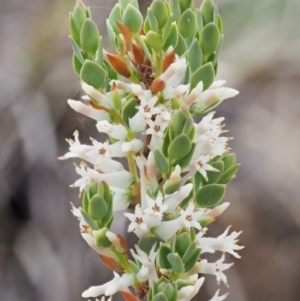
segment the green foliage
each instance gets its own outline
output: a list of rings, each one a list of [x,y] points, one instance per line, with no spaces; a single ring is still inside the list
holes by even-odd
[[[215,74],[214,69],[212,63],[207,63],[196,70],[192,75],[190,80],[191,84],[191,88],[195,88],[200,81],[204,82],[203,83],[203,90],[205,90],[209,88],[213,82],[214,80]]]
[[[139,32],[141,28],[143,23],[143,19],[142,15],[137,8],[132,5],[133,4],[128,4],[126,8],[123,13],[122,19],[124,24],[130,28],[130,29],[133,33],[137,33]]]
[[[138,245],[140,248],[142,250],[147,253],[149,253],[153,246],[156,245],[156,247],[158,247],[161,240],[157,235],[151,234],[147,234],[143,236],[139,239]]]
[[[80,75],[82,81],[92,86],[96,89],[101,89],[106,84],[107,78],[107,72],[100,66],[96,63],[92,61],[88,60],[84,60],[86,61],[82,67]]]
[[[210,185],[208,185],[201,187],[196,195],[195,200],[198,206],[203,208],[213,206],[219,204],[223,197],[225,193],[226,187],[226,185],[218,184],[209,184]]]

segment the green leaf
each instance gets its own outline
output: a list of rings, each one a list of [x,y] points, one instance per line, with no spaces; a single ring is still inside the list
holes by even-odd
[[[128,127],[129,125],[129,119],[133,118],[136,114],[138,111],[137,107],[137,103],[135,99],[130,99],[125,105],[122,112],[122,117]]]
[[[81,7],[77,6],[76,6],[72,13],[70,15],[70,29],[71,35],[78,44],[80,44],[80,34],[81,28],[83,24],[86,19],[86,15],[84,11]]]
[[[118,79],[118,75],[114,68],[106,61],[104,61],[104,65],[106,69],[108,74],[108,78],[111,80],[113,79],[117,80]]]
[[[209,0],[205,0],[202,4],[200,8],[201,15],[202,15],[204,26],[209,23],[214,21],[214,5],[213,1]]]
[[[186,250],[182,258],[182,259],[185,265],[189,260],[190,260],[196,251],[197,247],[197,244],[195,240],[194,242],[189,245],[186,246]]]
[[[109,16],[109,20],[110,24],[111,25],[113,29],[116,34],[120,34],[121,33],[119,28],[117,22],[122,22],[122,9],[120,5],[118,4],[116,4],[113,8]]]
[[[97,230],[99,229],[98,225],[85,211],[81,209],[81,213],[84,220],[89,226],[92,230]]]
[[[131,4],[128,4],[124,12],[123,13],[122,19],[124,24],[129,27],[132,32],[134,33],[138,33],[140,30],[142,26],[143,22],[143,17],[141,13]]]
[[[86,60],[81,70],[80,76],[83,82],[94,87],[95,89],[99,89],[103,87],[103,86],[106,82],[107,78],[107,72],[100,66],[96,63],[92,61],[88,60]]]
[[[185,272],[187,272],[191,270],[195,265],[201,253],[201,249],[199,248],[197,248],[195,252],[190,259],[185,265]]]
[[[104,199],[99,195],[94,195],[91,199],[89,203],[88,210],[89,215],[94,219],[99,220],[103,218],[107,213],[108,210],[107,205]]]
[[[156,1],[153,1],[150,7],[150,9],[153,13],[155,16],[157,20],[159,29],[162,29],[165,25],[169,17],[169,14],[167,9],[166,4],[159,0],[154,0]]]
[[[179,18],[180,20],[181,12],[180,5],[178,1],[179,0],[170,0],[170,5],[171,11],[173,15],[173,20],[178,22]]]
[[[166,284],[162,292],[166,297],[167,297],[168,301],[172,300],[174,297],[175,293],[174,286],[173,288],[172,284],[168,283],[169,284]]]
[[[195,38],[189,48],[189,51],[187,57],[189,63],[190,69],[192,73],[196,71],[198,68],[202,66],[202,51],[199,43]]]
[[[192,147],[192,144],[189,138],[186,134],[181,134],[175,138],[171,143],[168,149],[168,153],[171,159],[176,160],[180,159],[188,155]]]
[[[112,244],[108,239],[106,235],[106,233],[108,230],[109,229],[105,227],[99,230],[94,232],[93,234],[95,238],[95,242],[96,246],[106,248],[110,247]]]
[[[159,293],[155,295],[152,299],[152,301],[168,301],[167,297],[162,293]]]
[[[73,54],[73,68],[75,72],[79,75],[80,75],[80,73],[82,66],[81,62],[79,61],[75,54]]]
[[[127,6],[131,3],[131,0],[118,0],[118,3],[121,7],[123,11],[125,10]]]
[[[155,52],[160,52],[162,48],[162,36],[159,34],[151,30],[146,34],[146,41],[149,46],[154,49]]]
[[[172,26],[172,19],[170,16],[170,19],[169,17],[165,27],[164,28],[162,34],[162,40],[164,44],[167,40],[171,32]]]
[[[178,35],[178,41],[175,49],[177,54],[180,56],[182,56],[185,52],[187,49],[187,45],[185,40],[179,32]]]
[[[147,253],[149,253],[154,244],[156,244],[156,248],[158,248],[159,244],[161,241],[161,240],[157,235],[153,234],[149,233],[151,234],[147,234],[141,237],[138,243],[138,245],[140,248],[142,250]]]
[[[184,232],[179,235],[178,236],[176,239],[175,249],[178,254],[182,257],[186,251],[188,247],[191,243],[191,240],[189,234],[186,232]]]
[[[97,62],[101,67],[103,64],[103,40],[101,36],[100,35],[99,40],[97,54]]]
[[[132,261],[130,260],[128,260],[129,265],[131,269],[133,272],[133,273],[137,274],[140,270],[140,267]]]
[[[190,80],[191,84],[191,89],[195,88],[200,81],[204,82],[203,83],[203,90],[205,90],[209,88],[213,82],[215,77],[215,74],[213,66],[211,62],[202,66],[195,71],[192,75]]]
[[[224,170],[226,171],[234,165],[236,164],[236,155],[232,153],[231,154],[227,154],[223,157],[222,161],[224,162]]]
[[[211,184],[214,183],[218,183],[218,182],[221,177],[224,170],[224,163],[221,161],[217,161],[210,164],[210,165],[220,171],[207,171],[208,181],[209,182],[207,182],[204,180],[205,182]]]
[[[219,204],[223,197],[225,193],[226,187],[226,185],[218,184],[210,184],[201,188],[196,195],[196,196],[195,200],[198,206],[204,208],[212,206]]]
[[[169,171],[169,164],[167,160],[159,149],[158,147],[156,148],[155,148],[153,152],[155,160],[157,164],[157,166],[160,170],[162,173],[167,174]]]
[[[234,178],[236,173],[240,167],[240,164],[237,164],[233,166],[232,167],[225,171],[221,177],[218,182],[224,184],[226,184]]]
[[[89,54],[95,54],[98,48],[99,40],[99,32],[96,24],[90,19],[86,19],[81,29],[80,36],[81,46],[83,50],[84,51]]]
[[[192,7],[192,0],[178,0],[180,5],[181,11],[182,12],[186,11],[187,9]]]
[[[87,212],[88,210],[89,201],[88,196],[87,190],[85,190],[84,193],[82,200],[82,204],[83,210]]]
[[[84,64],[84,58],[78,45],[74,39],[70,36],[69,36],[71,43],[72,49],[78,60],[81,64]]]
[[[172,267],[174,272],[177,273],[183,273],[185,269],[182,261],[178,254],[174,253],[170,253],[167,257]]]
[[[220,42],[220,33],[218,28],[215,23],[210,23],[205,26],[200,34],[200,42],[202,50],[205,55],[209,55],[216,51]]]
[[[163,140],[162,151],[165,157],[168,157],[168,148],[171,142],[170,139],[169,131],[170,133],[170,128],[168,127],[166,131],[165,136]]]
[[[171,46],[176,47],[178,43],[178,32],[177,25],[174,21],[172,24],[170,33],[166,40],[164,44],[164,50],[166,50]]]
[[[110,42],[114,49],[115,49],[119,48],[117,46],[116,39],[116,35],[109,21],[110,20],[106,20],[106,23],[107,31]]]
[[[218,28],[220,33],[222,34],[223,32],[223,22],[220,15],[218,17]]]
[[[184,126],[187,119],[187,117],[185,113],[181,110],[177,110],[172,117],[171,123],[172,131],[171,139],[173,139],[178,136],[182,133],[182,130]]]
[[[176,165],[177,163],[182,169],[188,166],[191,160],[194,153],[194,152],[196,145],[195,143],[192,143],[192,146],[190,152],[184,157],[176,161]]]
[[[180,18],[178,24],[178,28],[179,32],[182,36],[184,39],[188,39],[194,32],[196,27],[196,20],[195,13],[190,9],[189,9],[185,11]]]
[[[159,30],[158,20],[157,19],[155,15],[150,9],[150,7],[147,12],[147,19],[149,24],[150,30],[155,31],[153,32],[158,32]]]
[[[162,244],[160,247],[159,252],[159,263],[161,268],[166,269],[171,269],[172,267],[169,261],[168,260],[167,256],[172,253],[172,250],[166,245]]]
[[[193,141],[194,131],[194,119],[190,116],[189,116],[184,125],[183,130],[182,128],[182,133],[184,133],[188,135],[191,141],[192,139]]]
[[[203,20],[200,10],[197,9],[196,12],[196,20],[198,34],[199,32],[200,34],[203,28]]]

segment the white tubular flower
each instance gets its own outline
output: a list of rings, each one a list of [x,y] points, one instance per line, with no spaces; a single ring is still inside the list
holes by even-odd
[[[180,85],[176,87],[168,87],[164,89],[162,93],[163,97],[165,100],[174,99],[179,99],[185,96],[186,92],[189,90],[190,86],[189,84],[185,85]]]
[[[192,227],[193,227],[199,230],[201,229],[201,227],[198,221],[203,213],[201,212],[203,211],[194,211],[195,207],[195,206],[192,200],[189,204],[188,207],[184,210],[182,209],[179,211],[182,218],[184,222],[186,228],[189,229]]]
[[[205,279],[203,277],[195,281],[195,284],[192,286],[186,286],[182,288],[178,291],[178,301],[190,301],[199,291]]]
[[[128,171],[119,171],[103,174],[89,168],[87,171],[88,175],[88,178],[93,180],[97,182],[105,181],[109,186],[124,189],[129,188],[127,187],[131,185],[133,179],[131,175]]]
[[[107,134],[113,137],[114,138],[122,141],[125,140],[126,136],[127,136],[127,132],[126,128],[122,125],[113,125],[108,122],[108,121],[105,120],[103,121],[98,122],[96,126],[99,132],[102,132]]]
[[[93,119],[97,121],[105,120],[109,121],[110,119],[110,117],[107,112],[106,112],[102,110],[94,109],[92,106],[83,104],[81,101],[77,101],[69,99],[68,101],[67,101],[70,107],[75,111]]]
[[[203,90],[203,83],[202,81],[197,84],[197,85],[190,93],[186,98],[184,101],[185,105],[189,107],[190,106],[194,103],[201,94]]]
[[[164,221],[157,227],[156,232],[158,236],[164,240],[167,240],[171,238],[176,232],[185,227],[185,224],[183,219],[180,215],[179,217],[173,220],[169,221]]]
[[[171,195],[167,196],[164,202],[168,207],[166,211],[166,213],[173,213],[183,200],[187,197],[188,197],[193,188],[193,184],[189,183],[180,188],[179,191],[178,191]]]
[[[201,155],[201,156],[197,158],[193,158],[190,163],[187,169],[188,170],[199,171],[206,181],[208,181],[207,172],[208,171],[220,172],[219,171],[219,170],[213,167],[209,164],[207,163],[211,160],[211,156],[209,155]]]
[[[245,247],[237,245],[238,239],[237,240],[238,236],[243,232],[237,232],[235,231],[231,233],[231,234],[227,236],[230,226],[225,230],[223,234],[216,238],[206,237],[202,237],[201,233],[197,234],[197,242],[200,247],[201,247],[202,251],[202,253],[208,252],[209,253],[213,253],[216,251],[226,252],[236,257],[237,258],[241,258],[240,255],[234,250],[240,250],[244,248]]]
[[[152,150],[156,147],[160,147],[162,143],[164,135],[164,132],[168,125],[168,122],[164,121],[161,115],[157,115],[155,119],[155,121],[151,120],[147,120],[149,127],[146,131],[146,135],[150,135],[152,136],[150,144],[148,147]]]
[[[111,107],[111,102],[109,98],[105,95],[100,92],[93,87],[85,83],[82,83],[82,88],[84,91],[86,93],[92,98],[98,101],[102,104],[107,107]]]
[[[222,280],[226,286],[228,286],[227,279],[226,275],[222,272],[230,268],[233,264],[234,263],[229,264],[223,263],[225,258],[225,257],[223,254],[222,256],[219,260],[214,263],[206,263],[202,268],[200,272],[202,273],[214,275],[216,276],[217,283],[218,283],[219,285]]]
[[[175,168],[171,174],[169,178],[169,179],[166,180],[164,186],[163,184],[163,189],[166,189],[167,187],[180,182],[181,178],[181,167],[178,165],[176,165]]]
[[[159,190],[156,200],[153,199],[146,195],[146,199],[148,207],[144,210],[147,225],[150,227],[154,227],[158,226],[161,222],[163,217],[163,213],[166,211],[168,206],[166,204],[162,204],[163,197],[161,192]]]
[[[226,299],[226,298],[229,294],[229,293],[222,295],[224,296],[219,296],[220,289],[219,291],[218,289],[212,299],[208,300],[211,301],[222,301]]]
[[[186,59],[184,58],[179,58],[181,59],[177,59],[177,61],[171,64],[167,70],[158,78],[166,83],[166,88],[169,87],[178,87],[179,85],[182,81],[185,74],[186,66]]]
[[[217,206],[212,209],[205,209],[203,215],[200,217],[199,222],[203,222],[207,224],[214,222],[228,207],[231,204],[227,202],[224,203]]]
[[[209,131],[213,131],[217,130],[221,131],[222,129],[221,122],[223,122],[225,118],[223,117],[213,119],[215,112],[211,112],[204,117],[203,117],[199,124],[195,124],[195,142],[198,142],[198,139],[203,135]]]
[[[75,164],[74,163],[76,173],[82,177],[76,181],[75,182],[75,183],[70,186],[72,187],[79,187],[80,193],[81,194],[84,189],[92,183],[93,179],[88,175],[87,166],[85,163],[81,162],[80,166],[78,166]]]
[[[157,275],[155,261],[157,257],[157,253],[155,250],[156,245],[153,245],[153,246],[150,251],[149,255],[143,251],[136,245],[135,247],[137,252],[137,255],[131,248],[131,253],[134,258],[142,264],[142,267],[138,275],[143,279],[140,280],[148,280],[150,287],[158,280],[158,276]]]
[[[148,226],[146,222],[145,221],[145,217],[139,204],[135,206],[135,212],[134,214],[130,213],[124,213],[124,214],[131,222],[128,228],[128,232],[131,232],[135,230],[141,230],[139,231],[134,233],[138,234],[143,233],[141,234],[146,234],[148,231]]]
[[[114,271],[114,279],[100,286],[94,286],[83,292],[82,297],[87,298],[91,298],[100,296],[104,294],[105,296],[109,296],[114,294],[132,285],[134,280],[134,276],[131,274],[126,273],[121,276],[121,277],[116,273]]]
[[[139,139],[134,139],[128,142],[123,142],[122,145],[122,152],[126,153],[130,151],[135,152],[139,152],[143,147],[143,142]]]

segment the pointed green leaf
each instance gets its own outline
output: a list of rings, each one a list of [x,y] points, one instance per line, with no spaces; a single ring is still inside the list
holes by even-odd
[[[169,261],[168,260],[167,256],[172,253],[172,250],[166,245],[162,244],[160,247],[159,252],[159,263],[161,268],[166,269],[171,269],[172,267]]]
[[[152,11],[156,18],[158,23],[158,27],[161,29],[164,27],[169,17],[169,14],[167,9],[166,4],[159,0],[154,0],[151,5],[150,8],[151,12]]]
[[[128,4],[124,12],[123,13],[122,19],[124,24],[129,27],[132,32],[134,33],[138,33],[140,30],[142,26],[143,22],[143,17],[141,13],[131,4]]]
[[[171,159],[176,160],[180,159],[188,155],[192,147],[192,144],[189,138],[186,134],[181,134],[175,138],[171,143],[168,149],[168,152]]]
[[[222,159],[222,160],[224,163],[224,170],[226,171],[234,165],[236,164],[236,155],[232,153],[228,154],[226,154]]]
[[[86,60],[81,70],[80,76],[83,82],[94,87],[95,89],[99,89],[103,87],[103,86],[106,82],[107,78],[107,74],[105,70],[95,62],[88,60]]]
[[[106,23],[107,31],[110,42],[114,49],[117,49],[116,36],[116,35],[109,21],[110,20],[106,20]]]
[[[122,117],[128,127],[129,125],[129,119],[134,117],[136,114],[138,112],[136,99],[132,98],[134,99],[129,100],[125,105],[122,112]]]
[[[190,9],[189,9],[185,11],[180,18],[178,24],[178,28],[179,32],[182,36],[184,39],[188,39],[194,32],[196,28],[196,20],[195,13]]]
[[[223,22],[220,15],[218,17],[218,28],[220,33],[222,34],[223,32]]]
[[[70,36],[69,36],[72,48],[73,51],[78,60],[81,64],[84,64],[84,58],[78,45],[74,39]]]
[[[171,11],[173,15],[173,20],[178,22],[179,18],[180,20],[181,12],[180,5],[178,1],[179,0],[170,0],[170,5]]]
[[[200,34],[200,42],[202,50],[205,55],[209,55],[216,51],[220,42],[220,33],[218,28],[215,23],[210,23],[205,26]]]
[[[176,239],[175,249],[178,254],[182,257],[186,251],[188,247],[191,243],[190,235],[186,232],[184,232],[180,234]]]
[[[84,190],[84,194],[82,200],[82,206],[84,211],[87,212],[88,212],[89,199],[88,196],[87,190]]]
[[[185,272],[187,272],[191,270],[195,265],[201,253],[201,249],[199,248],[197,248],[195,252],[190,259],[185,265]]]
[[[78,44],[80,44],[80,34],[81,28],[83,24],[86,19],[86,15],[84,10],[81,7],[77,6],[76,6],[72,13],[70,15],[70,29],[71,35]]]
[[[169,17],[165,27],[164,28],[162,34],[162,40],[164,44],[167,40],[171,32],[172,26],[172,16],[170,16],[170,19]]]
[[[159,244],[161,241],[161,240],[157,235],[149,233],[141,237],[138,243],[138,245],[140,248],[142,250],[147,253],[149,253],[152,248],[154,244],[156,244],[156,248],[158,248]]]
[[[162,293],[159,293],[155,295],[152,299],[152,301],[168,301],[167,297]]]
[[[218,182],[224,184],[226,184],[234,178],[236,173],[240,167],[240,164],[237,164],[233,166],[232,167],[225,171],[221,177]]]
[[[190,244],[191,245],[186,246],[186,250],[182,258],[182,259],[185,265],[189,260],[190,260],[196,251],[197,247],[197,245],[196,241],[195,241]]]
[[[154,13],[150,9],[150,7],[147,12],[147,19],[149,24],[150,30],[155,31],[153,32],[158,32],[159,30],[158,20],[157,19]]]
[[[75,54],[73,54],[73,68],[75,72],[79,75],[80,75],[80,73],[82,66],[81,62],[79,61]]]
[[[202,14],[203,22],[204,26],[209,23],[214,21],[214,4],[212,0],[205,0],[202,4],[200,8],[201,16]]]
[[[193,156],[196,145],[195,143],[192,143],[192,146],[190,152],[184,157],[176,161],[176,165],[177,163],[182,169],[188,166]]]
[[[177,54],[180,56],[182,56],[185,52],[187,49],[187,45],[185,40],[179,32],[178,35],[178,41],[175,49]]]
[[[164,50],[167,50],[172,45],[174,49],[177,45],[178,41],[178,32],[177,25],[174,21],[172,24],[170,33],[166,40],[164,44]]]
[[[122,22],[122,9],[120,5],[118,4],[116,4],[113,8],[109,16],[109,20],[110,24],[111,25],[113,29],[116,34],[120,34],[121,33],[119,28],[117,22]]]
[[[192,7],[192,2],[194,1],[190,0],[179,0],[180,8],[181,8],[181,12],[183,12],[187,10],[187,9]]]
[[[85,211],[81,209],[81,213],[84,220],[89,226],[92,230],[98,230],[99,228],[97,224]]]
[[[171,123],[172,131],[171,139],[173,139],[178,136],[182,133],[182,130],[184,126],[187,119],[187,117],[185,113],[181,110],[176,111],[172,117]]]
[[[195,200],[198,206],[204,208],[212,206],[219,204],[223,197],[225,193],[226,187],[226,185],[216,184],[210,184],[205,186],[204,186],[200,189],[196,195],[196,196]]]
[[[199,32],[200,34],[203,28],[203,20],[200,10],[197,9],[196,12],[196,20],[198,34]]]
[[[207,63],[199,68],[193,73],[190,80],[191,84],[191,89],[195,88],[201,80],[203,83],[203,90],[205,90],[209,88],[213,82],[215,77],[215,74],[214,69],[212,63]]]
[[[169,170],[169,164],[167,160],[159,149],[160,148],[155,148],[153,152],[157,166],[160,170],[162,173],[167,174]]]
[[[168,283],[169,284],[166,284],[162,292],[167,298],[168,301],[169,301],[173,300],[175,293],[174,286],[173,288],[172,284]]]
[[[95,54],[98,48],[99,38],[99,32],[96,24],[90,19],[86,19],[81,29],[80,36],[81,46],[83,50],[87,53],[91,54]]]
[[[89,203],[88,210],[89,215],[94,219],[99,220],[103,218],[107,213],[108,210],[107,205],[104,199],[99,195],[94,195],[91,199]]]
[[[146,34],[146,41],[149,46],[154,49],[155,52],[160,52],[162,48],[162,36],[159,34],[151,30]]]
[[[184,269],[184,265],[181,259],[178,254],[174,253],[172,253],[167,256],[168,260],[170,263],[172,267],[174,272],[177,273],[183,273],[185,268]]]
[[[196,71],[198,68],[202,66],[202,51],[199,43],[195,38],[189,48],[189,51],[187,57],[191,71],[192,73]]]

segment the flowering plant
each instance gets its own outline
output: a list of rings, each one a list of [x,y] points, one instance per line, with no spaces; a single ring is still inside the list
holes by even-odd
[[[82,88],[86,94],[81,101],[68,100],[69,105],[75,110],[95,120],[98,131],[108,135],[108,141],[100,142],[91,138],[91,145],[80,144],[78,131],[74,133],[74,139],[67,140],[70,145],[69,152],[59,159],[79,158],[85,161],[74,168],[80,177],[72,186],[78,187],[82,196],[82,208],[72,208],[73,214],[78,217],[82,237],[100,256],[105,265],[114,271],[114,278],[106,284],[90,288],[82,293],[83,297],[111,296],[120,291],[126,301],[144,300],[153,301],[189,301],[197,294],[204,281],[198,274],[210,274],[215,276],[218,283],[227,281],[224,271],[232,265],[224,262],[226,252],[239,258],[237,251],[243,248],[237,244],[239,233],[226,231],[216,238],[206,236],[207,226],[216,220],[230,204],[220,203],[224,195],[226,186],[234,177],[239,167],[227,144],[232,138],[222,136],[225,132],[222,118],[215,118],[213,110],[225,99],[239,94],[236,90],[223,87],[225,81],[215,79],[218,67],[218,57],[223,38],[223,24],[213,0],[204,0],[199,10],[195,8],[192,0],[153,0],[144,19],[140,12],[137,0],[119,0],[112,10],[106,23],[109,39],[116,53],[112,54],[103,49],[102,39],[87,7],[79,0],[70,16],[71,44],[74,52],[73,61],[74,69],[79,76]],[[110,231],[114,218],[114,211],[123,210],[130,223],[128,229],[139,238],[135,249],[129,249],[123,237]],[[205,253],[218,252],[222,252],[221,258],[214,263],[202,258]],[[222,301],[227,295],[219,296],[218,290],[210,301]],[[128,159],[128,171],[116,158]]]

